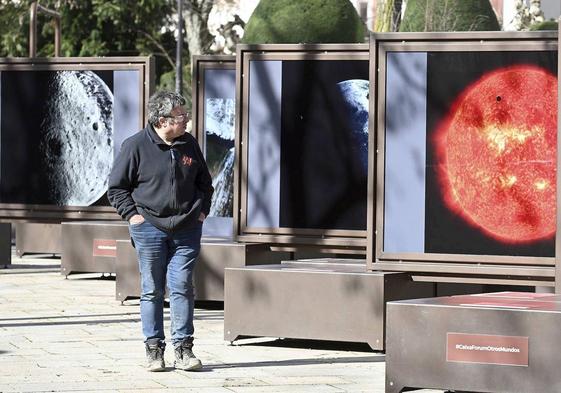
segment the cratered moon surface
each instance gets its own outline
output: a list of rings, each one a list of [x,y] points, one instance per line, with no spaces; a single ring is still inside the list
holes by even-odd
[[[47,103],[48,113],[42,126],[44,133],[40,148],[44,155],[45,171],[50,177],[50,192],[53,196],[57,205],[66,206],[89,206],[103,196],[107,188],[108,177],[113,163],[113,94],[101,78],[91,71],[61,71],[52,79],[50,89],[54,93]]]

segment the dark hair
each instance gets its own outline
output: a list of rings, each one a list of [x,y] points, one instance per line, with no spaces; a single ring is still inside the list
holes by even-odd
[[[175,108],[186,104],[186,100],[184,97],[177,93],[169,91],[158,91],[149,98],[147,107],[148,113],[148,123],[152,125],[156,125],[161,117],[165,117],[170,116],[171,111]]]

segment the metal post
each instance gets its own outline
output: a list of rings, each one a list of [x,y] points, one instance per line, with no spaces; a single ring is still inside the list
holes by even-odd
[[[60,17],[58,18],[54,18],[53,20],[55,37],[54,38],[54,43],[55,57],[60,57],[61,55],[61,19]]]
[[[30,6],[30,15],[29,38],[29,57],[32,58],[36,56],[36,49],[37,47],[36,42],[37,16],[37,5],[38,7],[37,1],[33,1]]]
[[[183,0],[177,0],[178,17],[177,30],[176,56],[176,84],[175,89],[177,94],[182,94],[183,88],[182,56],[183,36],[183,21],[182,6]]]
[[[54,26],[54,35],[55,57],[60,57],[61,53],[61,17],[60,13],[42,6],[37,1],[33,1],[30,6],[30,17],[29,40],[29,57],[35,57],[37,49],[37,13],[41,12],[52,17]]]

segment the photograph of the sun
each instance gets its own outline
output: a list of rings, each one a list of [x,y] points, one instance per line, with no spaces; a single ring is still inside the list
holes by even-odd
[[[557,78],[545,69],[532,65],[518,65],[500,68],[486,73],[462,91],[438,126],[434,140],[440,161],[438,179],[445,204],[460,217],[486,235],[500,242],[510,244],[526,243],[554,236],[556,227],[556,146],[557,124]]]

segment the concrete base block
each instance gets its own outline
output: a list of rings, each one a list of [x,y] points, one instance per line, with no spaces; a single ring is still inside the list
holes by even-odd
[[[15,243],[16,247],[16,254],[20,257],[27,253],[36,253],[59,254],[61,253],[61,223],[14,223],[16,239]]]
[[[253,244],[239,243],[226,239],[220,239],[202,238],[201,249],[194,276],[195,299],[201,301],[224,301],[224,269],[228,267],[239,267],[247,265],[269,263],[278,263],[284,259],[288,259],[291,254],[284,252],[272,252],[267,244]],[[122,301],[132,297],[140,297],[140,280],[138,264],[136,253],[129,240],[117,240],[116,289],[116,299]]]
[[[383,350],[385,333],[385,305],[386,301],[433,295],[433,284],[412,282],[407,273],[378,272],[366,271],[365,260],[324,260],[324,262],[290,262],[269,266],[256,266],[226,269],[224,333],[225,340],[232,342],[241,336],[259,336],[327,340],[368,343],[374,350]]]
[[[62,245],[61,274],[67,276],[73,273],[115,273],[116,249],[116,239],[129,239],[128,224],[123,221],[84,221],[82,222],[65,222],[61,224],[62,230]]]
[[[561,295],[520,292],[500,292],[487,294],[466,295],[394,302],[388,303],[386,370],[386,392],[395,393],[412,388],[425,388],[458,391],[489,392],[561,392],[561,381],[558,371],[561,366],[561,353],[558,349],[561,338]]]

